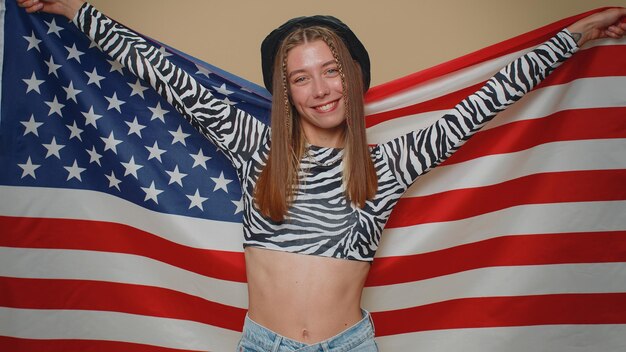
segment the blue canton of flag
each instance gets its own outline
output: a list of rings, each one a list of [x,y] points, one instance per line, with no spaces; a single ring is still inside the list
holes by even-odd
[[[18,10],[20,20],[14,23],[15,17],[9,16],[6,20],[4,36],[5,48],[12,48],[4,56],[2,85],[0,185],[69,188],[106,192],[151,210],[215,220],[240,221],[242,209],[241,192],[236,172],[229,162],[216,148],[189,125],[173,108],[145,83],[103,53],[71,23],[60,17],[43,14],[30,15]],[[153,41],[149,40],[177,65],[191,74],[219,98],[266,121],[269,114],[270,97],[263,88]],[[6,6],[16,6],[11,0]]]

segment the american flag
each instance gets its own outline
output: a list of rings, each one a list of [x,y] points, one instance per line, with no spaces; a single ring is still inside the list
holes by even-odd
[[[0,124],[0,348],[4,351],[232,351],[239,337],[247,304],[240,221],[241,197],[236,174],[226,159],[142,82],[105,56],[67,20],[43,14],[27,15],[7,1],[4,23]],[[438,351],[626,351],[626,79],[625,40],[597,42],[581,50],[539,87],[492,122],[446,162],[418,180],[398,205],[390,220],[364,292],[364,307],[373,312],[379,348],[383,351],[417,350]],[[475,89],[501,66],[572,22],[571,18],[441,65],[371,89],[367,98],[369,142],[380,142],[429,123]],[[228,102],[267,120],[270,97],[262,88],[154,41],[170,59]]]

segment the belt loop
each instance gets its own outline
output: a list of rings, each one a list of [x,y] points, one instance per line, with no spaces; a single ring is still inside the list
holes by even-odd
[[[372,318],[371,313],[367,312],[372,330],[372,331],[375,337],[375,326]]]
[[[320,343],[320,345],[322,349],[323,352],[329,352],[330,350],[329,345],[328,347],[328,342],[324,341],[325,342]]]
[[[275,337],[274,344],[272,348],[272,352],[278,352],[279,350],[280,345],[282,341],[282,336],[278,334],[275,334]]]

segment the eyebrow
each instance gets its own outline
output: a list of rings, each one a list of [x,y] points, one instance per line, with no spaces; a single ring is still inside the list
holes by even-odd
[[[289,73],[287,78],[290,79],[293,75],[307,71],[304,69],[297,69],[299,70],[295,70]],[[334,64],[338,63],[333,59],[323,63],[321,67],[324,68],[333,64]]]

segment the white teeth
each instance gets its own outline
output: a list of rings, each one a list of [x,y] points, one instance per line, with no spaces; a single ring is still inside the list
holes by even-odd
[[[332,102],[321,106],[318,106],[316,109],[321,111],[324,112],[331,110],[336,104],[336,102]]]

